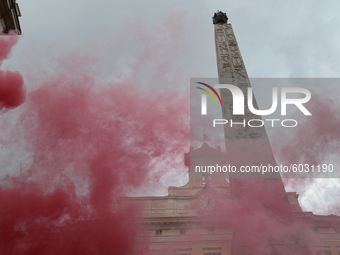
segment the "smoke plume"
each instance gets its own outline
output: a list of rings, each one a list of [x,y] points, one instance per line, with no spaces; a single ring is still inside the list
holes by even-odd
[[[9,70],[4,71],[0,69],[0,112],[6,110],[17,107],[23,103],[24,103],[26,95],[26,86],[24,85],[24,81],[22,75],[18,72],[13,72]],[[19,36],[13,33],[8,35],[0,34],[0,67],[5,59],[9,58],[12,47],[18,42]]]

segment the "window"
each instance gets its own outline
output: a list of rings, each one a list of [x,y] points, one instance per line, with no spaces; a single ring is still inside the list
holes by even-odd
[[[318,251],[317,254],[320,255],[332,255],[330,251]]]
[[[326,227],[328,228],[323,227],[325,228],[318,228],[318,232],[320,233],[331,234],[335,233],[335,229],[333,228]]]
[[[214,234],[215,230],[214,232],[214,228],[208,228],[208,234]]]
[[[329,251],[329,246],[319,246],[315,247],[316,252],[317,250],[316,254],[319,255],[332,255],[330,249]]]
[[[162,234],[162,230],[156,230],[155,234],[157,235],[155,236],[161,236]]]
[[[180,235],[186,235],[186,229],[180,229]]]
[[[149,254],[152,255],[156,255],[160,254],[160,250],[158,249],[159,250],[156,249],[152,249],[154,250],[149,250]]]
[[[338,252],[339,255],[340,255],[340,246],[335,247],[337,248]]]
[[[192,249],[177,249],[179,250],[175,250],[175,254],[178,255],[191,255],[192,253]]]
[[[221,248],[215,247],[217,248],[206,248],[202,249],[204,250],[204,255],[221,255]]]
[[[335,230],[337,229],[326,227],[317,227],[319,226],[315,227],[314,226],[313,231],[316,233],[331,234],[338,232]]]

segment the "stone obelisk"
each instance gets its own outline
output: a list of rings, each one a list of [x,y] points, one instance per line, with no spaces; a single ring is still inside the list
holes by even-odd
[[[227,163],[239,167],[243,165],[253,166],[268,165],[276,166],[276,162],[264,126],[260,127],[249,127],[246,123],[251,119],[256,119],[261,120],[261,116],[255,115],[249,111],[246,98],[247,98],[248,88],[251,86],[235,35],[231,24],[228,24],[228,19],[226,14],[222,12],[216,12],[213,18],[213,22],[215,29],[215,38],[219,83],[222,84],[230,84],[236,86],[242,90],[245,98],[244,115],[233,115],[233,100],[231,92],[227,89],[220,89],[220,93],[222,102],[222,118],[237,123],[231,127],[228,125],[224,125],[225,144],[226,144]],[[232,198],[247,203],[244,201],[254,202],[261,207],[285,221],[290,222],[287,216],[291,210],[287,199],[285,193],[284,187],[279,173],[269,173],[265,174],[256,172],[250,173],[241,173],[238,172],[229,174],[231,193]],[[233,241],[233,248],[232,254],[246,254],[255,247],[248,246],[247,240],[243,240],[239,230],[235,229]],[[254,108],[258,109],[255,98],[253,96],[253,104]]]
[[[269,164],[275,167],[276,163],[266,131],[264,127],[251,127],[247,125],[249,120],[261,120],[261,116],[256,115],[249,111],[246,98],[247,98],[248,88],[251,86],[241,54],[235,36],[232,25],[227,23],[228,19],[225,13],[221,12],[216,12],[213,18],[213,22],[215,27],[215,38],[219,83],[222,84],[229,84],[234,85],[241,89],[245,98],[244,115],[233,115],[233,101],[231,92],[227,89],[220,89],[220,93],[223,107],[222,108],[223,119],[230,120],[235,124],[231,127],[228,125],[224,125],[224,130],[226,149],[228,156],[228,163],[238,166],[243,165],[249,165],[249,166]],[[275,172],[263,174],[262,172],[242,173],[238,173],[230,174],[231,180],[232,192],[236,195],[240,192],[239,187],[233,187],[238,178],[264,178],[277,179],[278,183],[282,192],[285,192],[280,178],[280,174]],[[253,96],[253,105],[258,110],[256,100]]]

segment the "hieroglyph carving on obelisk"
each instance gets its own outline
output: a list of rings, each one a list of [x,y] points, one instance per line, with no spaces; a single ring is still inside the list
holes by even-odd
[[[257,124],[262,120],[261,116],[253,114],[248,108],[248,89],[251,85],[247,73],[235,36],[232,25],[227,23],[228,18],[224,12],[217,12],[213,18],[213,22],[215,27],[215,38],[217,62],[219,81],[220,84],[229,84],[237,86],[243,92],[244,98],[244,115],[233,115],[233,100],[231,92],[227,89],[220,89],[220,93],[222,102],[222,115],[223,119],[228,120],[228,124],[224,124],[224,133],[226,141],[226,147],[227,151],[235,150],[237,146],[242,152],[243,156],[239,155],[237,164],[246,160],[250,159],[249,164],[259,165],[264,163],[276,164],[268,138],[265,129],[264,125],[260,127],[252,127],[248,125],[248,120],[253,120],[252,123],[256,123],[256,126],[261,126]],[[253,108],[258,109],[257,103],[253,95]],[[231,120],[233,124],[231,128],[230,124]],[[275,174],[276,178],[279,175]],[[250,160],[254,158],[257,160]]]
[[[235,85],[241,89],[245,97],[245,112],[244,116],[232,116],[233,107],[231,93],[225,89],[220,89],[223,107],[222,111],[224,119],[231,119],[235,122],[242,123],[244,120],[246,124],[250,119],[260,119],[261,117],[250,112],[247,105],[247,99],[248,87],[251,87],[246,70],[231,24],[223,23],[225,24],[215,24],[215,37],[217,61],[219,80],[219,84],[230,84]],[[266,136],[266,133],[264,127],[243,127],[244,126],[239,124],[232,128],[228,127],[228,132],[224,133],[227,139],[244,138],[256,138]],[[256,100],[253,100],[254,107],[258,110]]]

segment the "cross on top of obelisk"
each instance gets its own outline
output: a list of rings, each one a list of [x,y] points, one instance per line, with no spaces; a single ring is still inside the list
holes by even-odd
[[[225,15],[227,14],[220,11],[217,11],[212,18],[213,20],[213,24],[223,24],[227,23],[228,19],[227,15]]]

